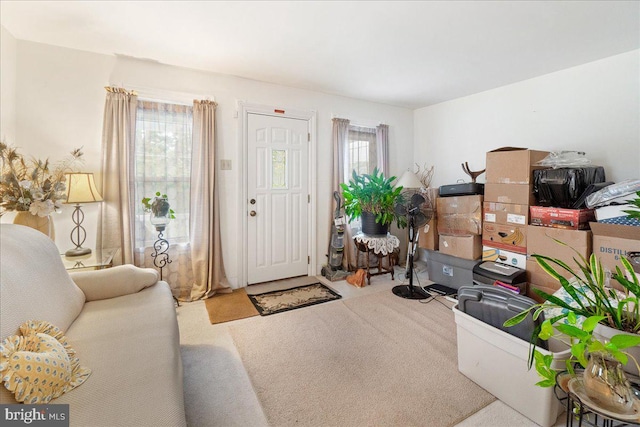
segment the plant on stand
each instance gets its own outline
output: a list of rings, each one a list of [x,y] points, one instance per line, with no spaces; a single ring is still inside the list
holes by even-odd
[[[552,338],[563,340],[570,346],[572,356],[566,363],[570,375],[575,377],[572,363],[577,362],[585,369],[582,379],[587,395],[616,411],[626,411],[632,403],[629,386],[623,369],[636,373],[640,370],[634,353],[640,344],[640,306],[637,299],[640,294],[640,282],[627,258],[621,257],[622,270],[618,265],[611,277],[620,284],[621,290],[617,290],[612,286],[603,266],[594,253],[588,260],[574,250],[578,256],[573,258],[579,269],[578,273],[563,261],[542,255],[533,255],[540,266],[560,283],[562,289],[559,293],[552,295],[538,289],[532,290],[546,301],[536,304],[505,322],[504,326],[512,326],[522,322],[531,312],[536,320],[543,312],[547,318],[535,329],[530,342],[535,343],[539,339],[546,340]],[[534,365],[542,380],[537,385],[544,387],[555,386],[557,373],[551,368],[553,355],[543,355],[532,343],[532,351],[529,358],[529,366]],[[570,279],[566,278],[555,269],[569,273]],[[602,374],[594,378],[596,372]],[[556,240],[558,244],[567,245]]]
[[[0,160],[1,164],[0,185],[0,216],[11,211],[18,212],[13,222],[36,228],[53,238],[53,224],[49,216],[55,212],[59,212],[65,199],[65,173],[73,171],[74,165],[82,160],[81,148],[73,150],[68,157],[53,166],[48,159],[42,160],[32,158],[28,160],[14,148],[0,141]]]
[[[364,234],[386,235],[389,225],[395,221],[400,228],[406,227],[406,218],[396,215],[394,209],[403,187],[393,187],[392,183],[397,177],[385,178],[384,174],[375,168],[372,174],[357,175],[354,170],[352,178],[348,184],[341,183],[342,192],[345,202],[345,212],[349,217],[349,222],[361,216]],[[376,228],[376,224],[380,224],[380,228]]]
[[[170,207],[167,195],[156,192],[154,198],[146,197],[141,200],[145,211],[151,213],[150,221],[155,226],[158,231],[163,231],[170,219],[175,219],[175,212]]]
[[[640,335],[617,334],[613,336],[607,342],[594,337],[594,330],[599,322],[604,320],[606,316],[590,316],[579,324],[575,312],[568,312],[566,323],[557,323],[553,325],[550,320],[546,320],[541,324],[540,339],[547,340],[553,337],[565,342],[571,349],[571,356],[566,362],[567,371],[571,377],[576,377],[574,366],[576,362],[584,369],[582,379],[584,389],[588,396],[605,408],[618,413],[627,413],[631,408],[634,402],[634,397],[626,375],[622,368],[631,360],[638,367],[638,361],[625,350],[640,344]],[[536,384],[542,387],[555,386],[558,373],[552,368],[553,360],[553,354],[544,355],[536,349],[534,353],[534,360],[535,368],[542,380]]]

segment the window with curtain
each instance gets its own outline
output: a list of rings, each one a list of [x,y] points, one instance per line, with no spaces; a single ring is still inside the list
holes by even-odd
[[[347,177],[351,177],[354,170],[359,175],[372,173],[377,165],[377,152],[376,129],[365,127],[349,125],[348,136],[348,159],[346,171]]]
[[[164,237],[174,244],[185,244],[189,242],[189,211],[193,116],[192,106],[139,100],[137,106],[135,138],[135,248],[151,247],[159,234],[149,221],[149,214],[145,213],[141,201],[145,197],[154,197],[157,192],[167,195],[171,208],[175,213],[175,217],[164,232]]]

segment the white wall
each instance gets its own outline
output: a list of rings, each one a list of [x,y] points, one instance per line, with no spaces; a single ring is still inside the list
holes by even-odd
[[[318,181],[316,189],[318,195],[317,232],[318,274],[322,264],[326,262],[330,216],[332,151],[331,144],[331,120],[334,115],[351,119],[357,123],[372,124],[383,122],[390,126],[390,166],[392,174],[399,174],[412,162],[413,126],[413,112],[407,109],[221,75],[126,58],[96,54],[19,40],[17,68],[19,97],[16,103],[18,136],[18,144],[25,154],[56,158],[78,146],[83,145],[86,159],[84,171],[100,173],[100,149],[105,86],[111,83],[127,87],[148,88],[150,92],[162,93],[165,98],[178,97],[185,98],[183,94],[214,98],[219,105],[217,112],[217,139],[219,145],[218,158],[232,160],[233,170],[219,172],[221,187],[221,222],[225,267],[230,279],[234,284],[238,274],[238,260],[236,255],[241,244],[237,239],[242,213],[238,211],[238,198],[241,190],[238,184],[239,144],[235,114],[238,100],[288,109],[312,110],[317,112],[317,159]],[[70,247],[69,234],[71,227],[71,207],[65,207],[65,212],[55,217],[56,231],[56,243],[62,250]],[[86,247],[95,244],[97,205],[87,205],[85,209],[88,238]]]
[[[0,140],[3,140],[10,144],[16,139],[16,123],[15,114],[16,92],[16,74],[17,52],[17,41],[4,27],[0,27],[0,68],[2,71],[0,74]]]
[[[460,167],[467,160],[472,170],[484,169],[486,151],[505,146],[526,147],[548,151],[571,150],[585,151],[594,164],[604,166],[608,179],[615,181],[640,177],[640,51],[637,50],[473,95],[416,110],[414,114],[414,155],[417,161],[435,165],[434,185],[453,184],[459,179],[470,180]],[[484,175],[477,181],[484,182]]]

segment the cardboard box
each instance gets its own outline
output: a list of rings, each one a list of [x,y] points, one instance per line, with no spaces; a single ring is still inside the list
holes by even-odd
[[[441,197],[437,199],[437,212],[438,222],[437,226],[439,234],[460,235],[480,235],[482,232],[482,215],[483,195],[472,195],[467,196]]]
[[[545,169],[548,167],[536,166],[533,165],[544,158],[550,153],[546,151],[529,150],[525,148],[508,147],[504,147],[487,152],[486,159],[486,183],[519,184],[533,184],[532,170],[537,169]]]
[[[483,222],[486,223],[509,224],[518,225],[529,225],[529,206],[525,205],[491,202],[485,201],[483,205]]]
[[[511,204],[528,205],[535,205],[535,198],[533,192],[533,184],[494,184],[487,183],[485,186],[484,200],[488,202],[495,202]]]
[[[482,244],[485,245],[500,248],[519,253],[526,254],[527,248],[527,226],[525,225],[502,224],[490,223],[485,222],[483,225]]]
[[[526,254],[519,253],[489,246],[483,246],[482,253],[482,261],[493,261],[498,262],[516,267],[523,269],[526,269],[526,264],[527,258]]]
[[[438,250],[439,246],[439,235],[437,231],[437,219],[433,218],[429,223],[420,229],[420,233],[418,239],[418,246],[421,248],[433,250]],[[424,229],[428,229],[427,233]]]
[[[561,286],[558,281],[556,285],[550,287],[529,282],[527,289],[527,296],[539,303],[541,303],[546,300],[534,292],[534,289],[539,289],[548,294],[553,295]],[[527,270],[527,271],[529,275],[529,270]]]
[[[528,243],[527,250],[528,258],[526,266],[527,274],[527,279],[531,286],[539,288],[548,293],[552,294],[561,287],[560,283],[541,268],[532,255],[536,254],[548,256],[562,261],[575,271],[580,271],[574,259],[580,255],[586,259],[591,255],[592,247],[592,232],[588,230],[580,230],[562,229],[529,225],[527,239]],[[570,279],[572,275],[560,267],[551,264],[553,268],[565,278]],[[558,244],[553,238],[566,244],[567,245]],[[536,295],[534,299],[540,302],[541,298]]]
[[[593,235],[593,251],[600,260],[604,266],[615,272],[615,266],[621,266],[620,257],[625,255],[629,252],[640,251],[640,227],[592,222],[590,224]]]
[[[459,236],[461,235],[448,235],[440,234],[439,239],[439,250],[441,253],[468,260],[476,260],[480,258],[482,253],[481,237],[477,235]]]
[[[569,209],[550,207],[530,206],[530,223],[533,225],[556,228],[560,228],[578,230],[589,229],[589,222],[594,221],[595,217],[595,213],[593,209]]]
[[[548,256],[552,258],[558,259],[566,263],[572,268],[576,269],[578,267],[573,260],[578,254],[588,259],[592,251],[592,232],[588,230],[575,230],[544,227],[529,225],[527,229],[527,254],[530,256],[536,254]],[[557,243],[554,239],[566,244],[564,245]]]

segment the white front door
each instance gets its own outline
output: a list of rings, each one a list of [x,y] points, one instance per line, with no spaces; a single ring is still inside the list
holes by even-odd
[[[247,125],[248,150],[247,169],[248,255],[248,284],[252,284],[308,274],[308,232],[309,180],[308,176],[309,130],[309,122],[305,120],[257,114],[248,114]]]

